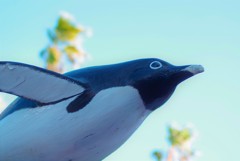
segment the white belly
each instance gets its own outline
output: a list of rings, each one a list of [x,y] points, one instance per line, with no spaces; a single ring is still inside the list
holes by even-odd
[[[69,113],[66,111],[66,107],[74,98],[65,101],[54,105],[45,106],[40,108],[28,109],[17,111],[0,121],[0,161],[98,161],[103,159],[123,144],[140,125],[150,112],[146,110],[137,90],[131,87],[128,86],[124,87],[118,87],[100,91],[85,108],[73,113]]]

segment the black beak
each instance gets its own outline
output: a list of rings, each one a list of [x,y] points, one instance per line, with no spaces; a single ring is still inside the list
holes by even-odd
[[[185,68],[180,71],[186,71],[192,73],[194,75],[204,72],[204,70],[203,66],[199,65],[190,65]]]
[[[184,66],[179,66],[174,69],[178,69],[176,70],[175,70],[170,78],[173,85],[175,86],[180,83],[189,78],[197,74],[204,72],[204,68],[200,65],[188,65]]]

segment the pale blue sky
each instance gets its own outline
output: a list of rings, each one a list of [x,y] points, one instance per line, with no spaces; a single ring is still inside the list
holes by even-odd
[[[38,56],[39,51],[47,44],[46,29],[53,26],[60,11],[67,11],[75,15],[76,19],[84,25],[92,28],[95,36],[85,41],[85,48],[94,58],[84,66],[112,63],[145,57],[157,57],[178,65],[189,64],[202,64],[205,68],[206,72],[190,79],[181,84],[168,102],[149,117],[137,131],[122,147],[109,157],[106,161],[151,161],[151,150],[156,149],[166,149],[166,124],[174,120],[182,124],[192,122],[199,132],[199,136],[194,147],[204,154],[198,161],[240,161],[239,151],[240,137],[240,105],[239,101],[240,81],[239,63],[240,59],[240,1],[235,0],[203,0],[199,1],[187,0],[174,0],[170,1],[152,0],[121,0],[82,1],[78,0],[58,1],[54,0],[50,1],[44,0],[39,1],[19,0],[0,0],[0,60],[7,60],[23,62],[41,66],[42,62]]]

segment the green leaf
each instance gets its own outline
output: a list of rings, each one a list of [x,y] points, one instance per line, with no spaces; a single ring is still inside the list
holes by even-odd
[[[80,52],[76,47],[72,45],[69,45],[65,47],[64,50],[68,55],[77,54],[81,53]]]
[[[48,49],[48,53],[47,64],[55,64],[59,63],[61,55],[61,54],[57,48],[58,47],[49,47]]]
[[[64,52],[66,53],[69,60],[69,61],[74,62],[75,57],[73,56],[76,55],[80,55],[81,53],[76,47],[72,45],[69,45],[64,48]]]
[[[162,157],[162,153],[158,151],[155,151],[153,154],[157,160],[157,161],[161,161],[163,156]]]
[[[41,50],[39,54],[41,57],[45,57],[43,56],[47,53],[47,49],[46,48],[42,50]]]
[[[57,42],[57,38],[55,34],[53,34],[55,33],[50,30],[47,30],[47,33],[48,37],[50,40],[51,41],[55,43]]]
[[[181,145],[191,138],[191,132],[190,130],[186,128],[182,130],[178,130],[171,127],[169,127],[169,140],[172,145]]]
[[[58,20],[57,27],[56,25],[55,31],[58,39],[62,41],[69,41],[73,40],[77,37],[79,33],[83,31],[83,30],[78,27],[71,22],[69,22],[71,21],[62,17],[61,16]]]

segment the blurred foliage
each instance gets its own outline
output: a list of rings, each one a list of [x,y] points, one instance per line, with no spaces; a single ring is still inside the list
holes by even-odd
[[[71,65],[76,67],[80,67],[82,63],[83,63],[87,56],[87,54],[83,49],[83,44],[82,46],[83,38],[82,34],[84,34],[87,30],[79,25],[69,13],[64,12],[60,16],[57,21],[55,28],[51,30],[47,30],[47,34],[50,41],[50,44],[44,49],[40,52],[40,55],[42,59],[43,57],[45,64],[46,62],[46,68],[53,71],[61,73],[64,72],[64,65],[67,64],[71,64]],[[70,63],[64,63],[64,61],[68,61]]]
[[[84,54],[80,52],[76,47],[72,45],[69,45],[64,48],[64,52],[66,53],[69,60],[70,61],[73,63],[74,63],[75,57],[73,56],[78,55]]]
[[[71,41],[75,39],[77,38],[75,37],[77,37],[79,33],[84,31],[83,28],[80,27],[73,24],[70,19],[64,18],[65,17],[60,17],[58,20],[57,27],[56,25],[55,31],[57,39],[63,41]]]
[[[157,161],[161,161],[163,157],[161,152],[157,151],[156,151],[154,152],[153,153],[154,158],[155,157]]]
[[[49,54],[47,61],[49,64],[55,64],[60,61],[60,58],[61,54],[59,50],[56,46],[50,46],[47,50],[47,51]]]
[[[191,133],[189,129],[187,128],[185,128],[181,130],[175,129],[172,127],[168,127],[169,135],[169,140],[172,145],[179,145],[179,146],[183,144],[185,144],[183,143],[190,139],[191,135]]]
[[[165,153],[160,151],[154,151],[153,154],[154,158],[158,161],[192,161],[193,158],[198,155],[198,152],[192,149],[192,145],[195,138],[196,137],[195,134],[194,130],[190,127],[182,127],[171,125],[170,124],[167,128],[168,134],[169,136],[167,137],[170,145],[168,150]]]

